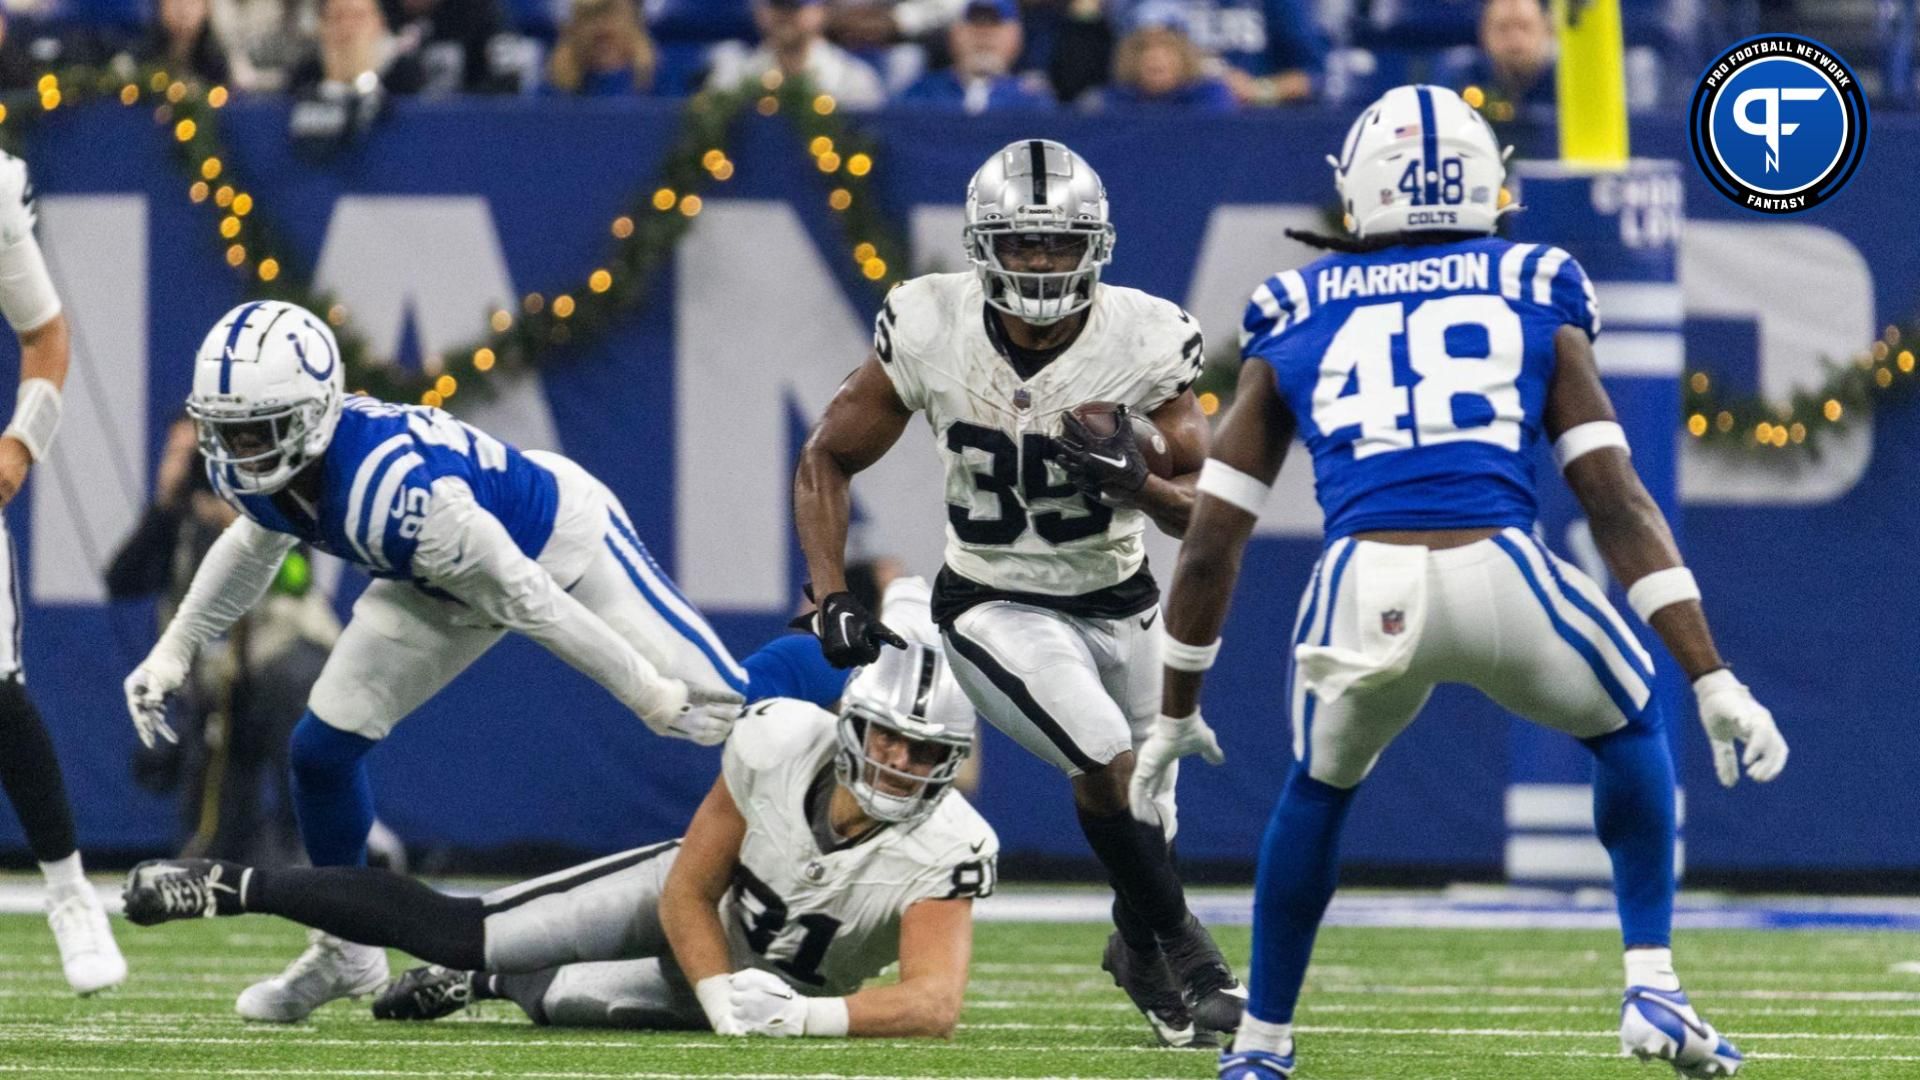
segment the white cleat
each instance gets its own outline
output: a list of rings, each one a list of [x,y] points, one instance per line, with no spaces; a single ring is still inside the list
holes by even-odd
[[[49,922],[57,943],[66,979],[76,994],[86,996],[122,983],[127,977],[127,965],[114,939],[101,901],[91,884],[78,888],[49,890],[47,902]]]
[[[1623,1056],[1634,1056],[1643,1061],[1658,1060],[1670,1063],[1679,1075],[1695,1080],[1734,1076],[1744,1062],[1740,1052],[1697,1014],[1683,991],[1662,991],[1643,986],[1629,987],[1623,998],[1620,1036]]]
[[[357,997],[378,991],[388,980],[388,964],[385,949],[353,943],[317,930],[309,930],[309,947],[281,974],[250,986],[236,1000],[236,1010],[244,1019],[261,1022],[290,1023],[302,1020],[320,1006],[337,999]]]

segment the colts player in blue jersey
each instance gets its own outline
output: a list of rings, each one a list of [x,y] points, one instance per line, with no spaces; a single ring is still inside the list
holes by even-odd
[[[1534,455],[1546,439],[1591,523],[1594,541],[1630,600],[1692,680],[1722,783],[1774,778],[1788,753],[1771,716],[1723,663],[1665,520],[1637,476],[1592,355],[1599,319],[1590,283],[1565,250],[1495,238],[1504,157],[1487,124],[1454,93],[1433,86],[1394,88],[1358,118],[1334,166],[1354,238],[1299,237],[1334,252],[1300,270],[1276,274],[1256,291],[1247,313],[1238,395],[1213,444],[1166,608],[1164,716],[1134,778],[1137,805],[1164,782],[1167,763],[1212,738],[1197,709],[1201,674],[1213,661],[1245,543],[1296,431],[1312,455],[1327,540],[1294,627],[1288,685],[1296,762],[1268,826],[1258,866],[1249,1011],[1218,1075],[1233,1080],[1276,1080],[1295,1069],[1291,1020],[1319,922],[1335,888],[1339,832],[1357,786],[1442,681],[1470,684],[1514,712],[1579,739],[1594,757],[1594,821],[1612,862],[1627,974],[1621,1018],[1622,1053],[1670,1061],[1685,1077],[1732,1076],[1742,1057],[1694,1012],[1674,972],[1670,947],[1675,827],[1674,773],[1649,656],[1594,582],[1536,540]]]
[[[184,600],[148,657],[126,680],[127,702],[143,742],[175,738],[165,719],[165,697],[182,684],[196,651],[259,600],[288,550],[301,541],[360,566],[374,576],[310,693],[308,710],[293,734],[290,755],[297,815],[307,853],[316,866],[361,864],[374,809],[363,756],[395,726],[512,630],[529,636],[607,689],[657,733],[713,746],[726,738],[735,709],[713,707],[742,700],[748,676],[651,559],[614,494],[579,466],[555,454],[519,451],[433,408],[387,404],[345,392],[338,345],[322,318],[289,303],[265,301],[243,304],[222,317],[199,348],[188,404],[215,487],[241,514],[208,551]],[[243,991],[237,1010],[251,1020],[292,1022],[329,1000],[377,990],[388,977],[384,952],[315,932],[312,946],[286,972]]]

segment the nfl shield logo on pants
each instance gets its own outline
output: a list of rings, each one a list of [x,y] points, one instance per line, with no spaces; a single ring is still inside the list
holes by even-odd
[[[1396,636],[1404,632],[1404,611],[1400,609],[1392,609],[1381,612],[1381,631],[1388,636]]]

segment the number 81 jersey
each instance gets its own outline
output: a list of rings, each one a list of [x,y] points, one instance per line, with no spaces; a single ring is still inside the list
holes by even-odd
[[[1312,458],[1328,541],[1364,530],[1531,526],[1536,516],[1534,463],[1556,357],[1554,337],[1563,324],[1597,336],[1600,320],[1592,286],[1579,266],[1563,249],[1487,237],[1430,245],[1402,245],[1360,254],[1337,253],[1272,277],[1255,291],[1242,324],[1242,356],[1268,362]]]

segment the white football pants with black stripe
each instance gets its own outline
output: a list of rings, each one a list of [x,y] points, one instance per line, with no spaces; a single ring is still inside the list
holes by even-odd
[[[23,679],[22,628],[24,618],[16,543],[4,519],[0,517],[0,545],[5,549],[0,554],[0,591],[0,638],[0,679]]]
[[[1297,659],[1290,662],[1288,685],[1296,756],[1313,778],[1344,790],[1362,781],[1388,745],[1413,719],[1438,683],[1462,683],[1479,689],[1503,707],[1529,720],[1584,740],[1657,719],[1651,691],[1654,675],[1652,659],[1594,581],[1523,530],[1508,528],[1491,538],[1457,548],[1425,552],[1425,619],[1406,668],[1391,679],[1351,689],[1330,703],[1303,683]],[[1345,537],[1327,546],[1301,600],[1292,643],[1360,649],[1364,621],[1415,617],[1414,612],[1367,610],[1360,601],[1368,545]]]
[[[684,680],[693,691],[744,693],[748,677],[701,615],[653,561],[613,492],[575,463],[559,455],[535,451],[526,456],[555,474],[559,496],[553,532],[538,560],[540,565],[664,674]],[[329,726],[378,740],[498,642],[505,632],[492,625],[477,625],[470,608],[429,595],[407,582],[382,579],[366,588],[310,694],[310,709]]]
[[[1011,601],[991,601],[969,608],[943,630],[943,641],[953,672],[974,705],[990,722],[1029,750],[1073,777],[1100,767],[1144,741],[1160,707],[1162,678],[1159,607],[1118,620],[1091,619]],[[1171,783],[1161,814],[1170,840],[1176,829]]]
[[[678,840],[623,852],[484,895],[486,970],[503,974],[524,974],[557,970],[540,1003],[547,1023],[564,1026],[607,1026],[703,1030],[708,1024],[698,1000],[673,961],[659,913],[660,896],[678,850]]]

